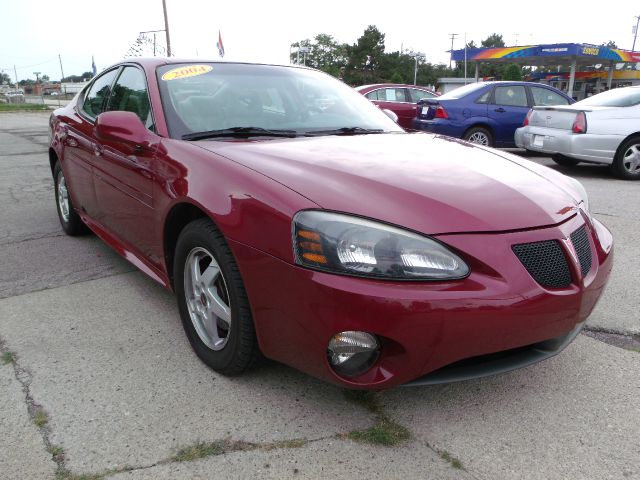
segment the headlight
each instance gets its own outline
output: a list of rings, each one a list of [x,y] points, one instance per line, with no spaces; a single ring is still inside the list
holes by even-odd
[[[462,259],[436,240],[402,229],[348,215],[317,211],[302,211],[295,215],[293,222],[293,241],[296,263],[310,268],[337,273],[370,277],[401,280],[446,280],[465,278],[469,273],[469,268]]]

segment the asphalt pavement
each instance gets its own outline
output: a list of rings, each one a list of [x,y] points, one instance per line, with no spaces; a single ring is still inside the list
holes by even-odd
[[[356,401],[344,391],[279,364],[269,363],[241,378],[225,378],[206,368],[194,355],[183,333],[173,296],[127,263],[94,236],[72,238],[62,235],[57,218],[47,151],[47,113],[0,114],[0,219],[0,471],[1,479],[93,478],[126,479],[302,478],[523,479],[640,479],[640,352],[624,348],[640,331],[637,293],[640,282],[640,259],[634,251],[640,228],[640,184],[613,179],[605,167],[558,168],[547,157],[528,157],[579,179],[589,192],[593,214],[611,229],[616,241],[615,264],[610,284],[588,322],[589,333],[606,340],[611,333],[617,341],[606,343],[582,334],[562,354],[537,365],[497,377],[434,387],[399,388]],[[350,433],[380,426],[382,415],[386,424],[406,427],[409,438],[391,447],[355,441]]]

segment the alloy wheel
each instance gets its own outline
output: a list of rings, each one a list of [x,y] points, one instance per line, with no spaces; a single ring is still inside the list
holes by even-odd
[[[640,175],[640,144],[633,144],[626,150],[624,154],[622,163],[626,171],[634,175]]]
[[[196,247],[190,251],[186,258],[184,272],[184,294],[191,321],[201,341],[209,348],[216,351],[222,350],[226,346],[232,326],[231,304],[226,281],[218,263],[209,251],[201,247]]]

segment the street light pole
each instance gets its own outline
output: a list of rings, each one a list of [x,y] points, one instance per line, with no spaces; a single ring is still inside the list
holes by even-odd
[[[168,22],[167,12],[166,5],[166,0],[162,0],[164,17],[165,27],[166,38],[167,48],[167,57],[171,57],[171,53],[170,36]]]
[[[635,50],[635,46],[638,33],[638,28],[640,21],[640,16],[636,16],[637,21],[634,34],[634,40],[632,48],[632,52],[636,51]]]

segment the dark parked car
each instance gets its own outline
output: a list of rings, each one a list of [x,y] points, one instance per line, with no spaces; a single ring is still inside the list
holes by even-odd
[[[356,90],[382,109],[386,109],[395,113],[398,117],[397,123],[404,128],[411,128],[412,122],[416,115],[418,101],[424,98],[433,98],[439,96],[436,92],[421,86],[398,84],[376,84],[356,87]]]
[[[175,292],[184,329],[195,352],[207,365],[228,376],[242,373],[264,355],[331,382],[351,388],[387,388],[402,384],[429,384],[479,377],[528,365],[558,353],[577,335],[602,293],[612,265],[612,235],[589,211],[586,192],[576,180],[508,153],[488,151],[448,137],[405,132],[369,101],[333,77],[302,67],[155,59],[128,60],[102,71],[69,105],[52,114],[49,156],[58,214],[63,230],[71,236],[91,230],[151,278]],[[143,322],[131,311],[131,322]]]
[[[486,146],[507,147],[515,146],[514,135],[517,128],[521,127],[530,108],[534,106],[567,105],[574,103],[572,99],[564,93],[552,87],[536,83],[522,82],[485,82],[470,84],[453,90],[435,99],[427,99],[419,102],[416,116],[411,124],[413,128],[463,139]]]

